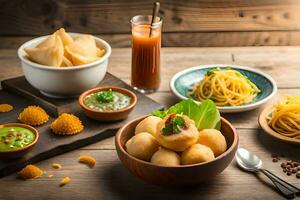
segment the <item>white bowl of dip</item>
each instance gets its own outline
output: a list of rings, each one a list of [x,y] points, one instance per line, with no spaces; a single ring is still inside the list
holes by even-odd
[[[33,87],[37,89],[46,96],[54,98],[66,98],[77,97],[83,92],[91,88],[95,87],[103,80],[107,70],[108,62],[109,58],[111,54],[111,48],[109,44],[105,41],[95,36],[96,45],[101,48],[105,50],[105,54],[102,57],[95,61],[87,64],[75,66],[67,67],[60,67],[48,66],[35,63],[26,58],[26,53],[24,50],[24,48],[37,46],[40,42],[47,38],[49,36],[43,36],[31,40],[25,43],[19,47],[18,52],[18,56],[21,61],[22,70],[26,79]],[[69,33],[73,37],[79,36],[82,34],[74,33]]]

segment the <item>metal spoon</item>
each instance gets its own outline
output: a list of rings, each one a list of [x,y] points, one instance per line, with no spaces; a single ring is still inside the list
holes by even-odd
[[[254,154],[253,154],[247,150],[242,148],[237,149],[236,158],[237,163],[243,170],[255,173],[260,172],[261,172],[267,176],[273,183],[281,194],[285,196],[287,198],[292,198],[296,196],[294,195],[300,195],[300,189],[281,179],[269,171],[265,169],[262,168],[262,161]]]

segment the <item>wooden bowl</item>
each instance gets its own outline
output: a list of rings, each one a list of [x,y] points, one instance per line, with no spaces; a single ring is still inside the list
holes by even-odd
[[[22,127],[28,129],[34,133],[35,135],[35,139],[31,143],[26,146],[22,148],[10,151],[2,152],[0,150],[0,159],[10,159],[17,158],[21,157],[33,148],[33,147],[37,142],[39,138],[39,134],[38,130],[31,126],[25,124],[17,123],[7,123],[9,124],[4,124],[0,125],[0,127],[13,127],[11,126],[18,127]]]
[[[280,134],[275,131],[268,125],[266,117],[270,114],[273,108],[273,105],[265,108],[263,110],[260,114],[258,118],[258,122],[261,127],[266,133],[272,137],[277,139],[283,142],[289,143],[292,144],[300,145],[300,139],[297,139],[284,136]]]
[[[136,95],[132,92],[124,88],[113,86],[102,86],[104,87],[99,87],[88,90],[83,93],[79,96],[79,104],[84,111],[85,115],[95,120],[102,121],[116,121],[121,120],[126,118],[133,109],[137,103],[137,99]],[[119,92],[128,96],[132,99],[130,105],[122,109],[115,111],[98,111],[90,108],[86,106],[83,102],[84,98],[88,95],[92,93],[95,93],[101,91],[108,90],[111,89],[118,92]]]
[[[238,146],[238,142],[239,138],[235,128],[226,120],[223,117],[221,120],[221,132],[225,137],[227,142],[228,148],[225,152],[213,160],[211,161],[198,164],[189,165],[185,165],[170,167],[161,166],[137,159],[126,152],[125,147],[126,142],[134,135],[135,128],[140,121],[148,116],[144,116],[129,122],[121,128],[119,130],[115,138],[115,142],[116,148],[119,158],[124,165],[130,172],[144,181],[152,184],[168,186],[195,185],[208,180],[214,177],[219,174],[230,164],[234,157]]]

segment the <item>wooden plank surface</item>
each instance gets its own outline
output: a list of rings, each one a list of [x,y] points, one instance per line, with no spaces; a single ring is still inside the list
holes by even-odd
[[[163,46],[243,46],[276,45],[299,45],[300,17],[300,2],[297,0],[290,0],[286,1],[278,0],[262,0],[258,1],[250,0],[192,0],[183,2],[174,0],[161,0],[161,10],[160,14],[163,18],[164,22],[163,27],[164,37],[162,42]],[[70,0],[63,1],[55,0],[27,0],[23,1],[15,0],[0,0],[1,7],[0,14],[0,35],[5,36],[36,36],[48,34],[61,27],[65,27],[68,31],[97,34],[101,34],[102,37],[107,40],[115,47],[129,47],[130,29],[130,19],[134,16],[140,14],[151,14],[153,0],[144,1],[134,0],[129,1],[123,0],[117,0],[113,1],[107,0],[88,0],[90,1]],[[0,47],[4,48],[13,44],[19,44],[28,39],[18,38],[19,42],[10,40],[12,38],[6,37],[4,43],[0,42]]]
[[[292,46],[300,45],[300,31],[246,31],[248,32],[232,31],[220,32],[200,32],[178,33],[175,32],[171,33],[164,33],[162,39],[162,47],[213,47],[222,46],[226,47],[249,46],[285,46],[294,45]],[[122,34],[107,34],[95,35],[105,40],[113,47],[131,47],[131,34],[126,33]],[[4,36],[0,38],[0,49],[16,49],[24,43],[34,38],[35,36]]]
[[[2,10],[0,17],[1,35],[37,35],[46,34],[62,26],[67,27],[70,31],[89,32],[96,34],[105,33],[130,33],[130,20],[133,16],[141,14],[151,14],[152,11],[153,1],[144,1],[134,0],[129,2],[125,0],[107,1],[109,0],[99,1],[94,0],[84,1],[57,1],[49,0],[43,1],[35,0],[31,1],[5,0],[1,0]],[[279,0],[265,0],[261,1],[245,0],[213,0],[209,1],[201,0],[186,1],[184,2],[173,0],[162,0],[160,14],[164,20],[164,32],[227,31],[235,31],[300,30],[300,25],[299,18],[300,2],[296,0],[283,1]]]
[[[46,177],[30,181],[17,180],[15,174],[0,179],[0,184],[6,187],[0,187],[0,199],[23,199],[25,191],[29,199],[129,199],[162,199],[167,198],[180,199],[284,199],[274,191],[267,180],[262,176],[256,176],[240,171],[234,162],[220,175],[214,180],[192,188],[162,188],[143,183],[131,175],[121,164],[116,155],[113,137],[97,143],[42,162],[37,165],[56,176],[50,179]],[[164,105],[168,106],[178,101],[170,92],[168,85],[170,79],[175,73],[188,67],[204,64],[224,63],[250,66],[261,70],[273,76],[279,86],[279,90],[277,98],[287,93],[292,94],[300,94],[299,70],[300,66],[300,47],[241,47],[239,48],[162,48],[162,68],[163,72],[162,85],[158,92],[149,96]],[[300,147],[281,143],[265,134],[258,126],[257,117],[260,109],[239,114],[224,115],[237,127],[240,138],[240,146],[251,150],[263,159],[264,166],[281,177],[300,187],[300,181],[293,176],[288,177],[283,174],[278,162],[273,164],[271,154],[284,154],[286,159],[299,159]],[[121,78],[126,82],[130,83],[130,49],[113,49],[108,71]],[[19,62],[15,54],[15,50],[0,50],[0,80],[10,77],[20,75],[21,71],[19,66]],[[93,155],[97,160],[97,165],[92,169],[77,163],[78,155]],[[58,188],[59,180],[65,176],[70,176],[73,181],[68,185],[62,188]],[[52,170],[50,164],[58,161],[64,167],[58,171]]]

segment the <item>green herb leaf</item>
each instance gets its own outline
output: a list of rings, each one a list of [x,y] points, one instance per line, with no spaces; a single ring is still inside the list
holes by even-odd
[[[171,135],[173,132],[173,125],[171,124],[169,124],[165,126],[162,130],[163,135]]]
[[[216,106],[213,101],[209,100],[205,100],[200,104],[197,103],[191,99],[187,99],[180,102],[171,107],[167,110],[163,111],[156,111],[152,112],[152,115],[163,118],[164,117],[169,114],[173,113],[182,114],[187,116],[194,121],[196,126],[198,130],[214,128],[219,130],[220,128],[220,114]]]
[[[215,71],[219,71],[222,70],[218,67],[214,68],[206,72],[207,77],[208,76],[212,75]]]
[[[178,116],[175,116],[172,120],[173,123],[179,125],[180,126],[184,126],[185,124],[185,122],[183,118],[182,117],[177,115]]]
[[[99,102],[102,102],[107,103],[112,102],[114,98],[113,94],[112,89],[107,90],[109,91],[104,91],[98,92],[96,97]]]
[[[168,115],[168,112],[165,110],[154,110],[156,111],[152,111],[151,115],[156,116],[162,118],[163,118]]]

